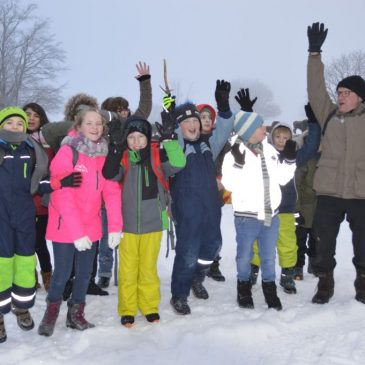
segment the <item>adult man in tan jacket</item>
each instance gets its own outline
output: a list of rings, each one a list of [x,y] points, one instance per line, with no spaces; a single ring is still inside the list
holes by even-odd
[[[326,89],[324,77],[324,68],[320,54],[322,45],[327,35],[324,24],[315,23],[308,27],[309,53],[307,76],[308,98],[315,114],[322,128],[322,154],[320,158],[314,180],[314,186],[318,199],[313,228],[316,239],[316,256],[313,263],[313,268],[319,279],[317,291],[312,299],[313,303],[323,304],[328,302],[334,292],[334,284],[333,271],[336,265],[335,254],[337,237],[341,223],[346,217],[353,235],[352,238],[354,253],[353,263],[357,273],[355,284],[356,294],[355,299],[365,304],[365,150],[364,146],[365,136],[365,81],[359,76],[355,75],[347,77],[338,83],[337,90],[337,104],[332,102]]]

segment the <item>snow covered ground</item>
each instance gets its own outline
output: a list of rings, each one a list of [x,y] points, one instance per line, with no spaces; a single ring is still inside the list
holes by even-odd
[[[237,307],[236,300],[235,255],[235,238],[231,206],[224,206],[222,225],[224,241],[221,266],[227,280],[222,284],[207,278],[205,283],[210,295],[207,302],[190,297],[192,315],[183,317],[174,314],[169,304],[170,294],[170,278],[174,253],[165,259],[166,246],[163,240],[159,264],[162,298],[160,309],[161,319],[160,324],[150,324],[141,316],[137,316],[134,328],[128,329],[122,327],[116,311],[117,297],[115,285],[110,288],[108,297],[87,296],[86,317],[98,327],[82,332],[65,328],[66,304],[63,304],[54,335],[48,339],[37,335],[37,328],[45,308],[45,290],[38,291],[36,306],[31,310],[37,327],[29,332],[24,332],[17,327],[15,317],[11,314],[4,316],[9,339],[0,346],[0,365],[67,364],[87,365],[98,364],[162,364],[177,365],[184,364],[275,365],[292,364],[296,365],[307,364],[335,365],[340,364],[365,364],[365,306],[354,300],[354,286],[355,271],[351,262],[352,255],[351,236],[347,223],[342,225],[338,240],[337,258],[339,262],[335,272],[335,294],[328,305],[313,305],[311,301],[317,280],[312,276],[306,273],[304,281],[297,283],[298,294],[289,296],[279,289],[279,293],[284,309],[280,312],[266,309],[260,283],[254,289],[255,310],[244,310]]]

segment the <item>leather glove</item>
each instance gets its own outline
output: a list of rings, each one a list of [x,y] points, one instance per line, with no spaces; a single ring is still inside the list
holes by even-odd
[[[239,143],[234,143],[231,149],[231,152],[234,158],[235,163],[234,166],[242,169],[245,163],[245,151],[246,153],[245,149],[242,154],[242,151],[241,153],[239,147]]]
[[[176,102],[176,97],[174,96],[169,95],[165,95],[163,98],[163,106],[164,110],[170,112],[171,114],[175,110]]]
[[[217,104],[217,109],[221,112],[226,112],[230,111],[229,101],[229,97],[231,86],[232,85],[228,82],[223,80],[217,80],[216,84],[215,97]]]
[[[60,180],[60,183],[61,187],[72,187],[77,188],[75,187],[80,187],[82,182],[82,176],[81,172],[73,172]]]
[[[283,158],[289,161],[292,161],[296,159],[296,153],[297,155],[296,148],[296,142],[292,140],[287,140],[285,145],[283,151],[281,151],[281,154]]]
[[[84,251],[88,249],[91,249],[92,245],[92,243],[88,236],[84,236],[74,241],[75,248],[79,251]]]
[[[255,97],[252,101],[250,98],[249,92],[249,88],[243,89],[244,88],[240,89],[235,97],[235,99],[241,107],[241,110],[247,112],[253,112],[253,106],[257,100],[257,97]]]
[[[324,23],[321,23],[317,22],[312,24],[312,26],[308,26],[307,33],[308,38],[309,42],[309,46],[308,51],[311,52],[321,52],[321,48],[325,40],[327,35],[328,29],[324,29]]]
[[[318,121],[311,107],[310,103],[306,104],[304,108],[305,108],[305,112],[308,120],[308,123],[317,123],[318,125]]]
[[[161,114],[161,118],[162,124],[155,122],[155,125],[157,130],[160,135],[160,141],[177,139],[177,136],[175,132],[175,121],[170,113],[164,110]]]
[[[124,235],[120,232],[112,232],[108,234],[108,245],[110,249],[114,249],[115,248],[120,244],[121,239],[123,236]]]

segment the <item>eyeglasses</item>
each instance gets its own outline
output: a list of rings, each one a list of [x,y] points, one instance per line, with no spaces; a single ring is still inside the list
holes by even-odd
[[[337,97],[340,97],[342,95],[346,97],[347,97],[353,92],[350,90],[340,90],[342,91],[337,91]]]
[[[129,112],[129,108],[118,108],[117,111],[118,113],[125,112]]]

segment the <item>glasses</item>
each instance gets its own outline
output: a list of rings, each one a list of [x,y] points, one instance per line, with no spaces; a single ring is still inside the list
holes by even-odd
[[[344,97],[348,97],[352,92],[351,90],[340,90],[342,91],[337,91],[337,97],[340,97],[342,94]]]
[[[129,108],[118,108],[117,111],[118,113],[125,112],[129,112]]]

